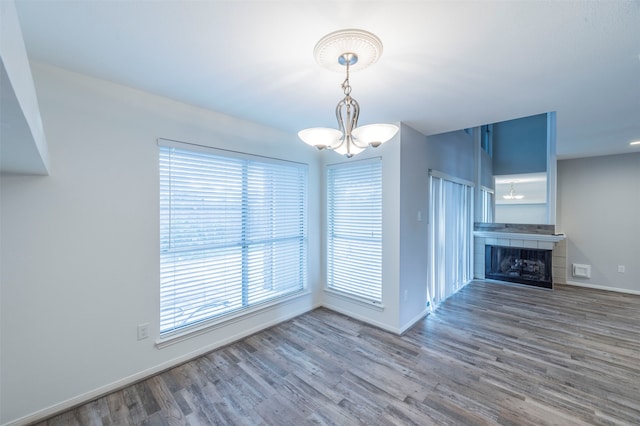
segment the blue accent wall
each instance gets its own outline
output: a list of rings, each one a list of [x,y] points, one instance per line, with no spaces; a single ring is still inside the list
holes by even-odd
[[[543,172],[547,171],[547,113],[493,124],[493,174],[498,175]]]

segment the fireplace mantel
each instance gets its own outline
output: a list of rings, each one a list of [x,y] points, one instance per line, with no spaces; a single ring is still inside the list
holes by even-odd
[[[542,241],[557,243],[567,238],[564,234],[553,234],[549,235],[547,234],[525,233],[497,232],[495,231],[474,231],[474,236],[478,238],[489,238],[513,240]]]

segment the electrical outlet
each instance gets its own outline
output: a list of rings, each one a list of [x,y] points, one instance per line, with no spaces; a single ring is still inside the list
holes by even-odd
[[[625,273],[625,265],[618,265],[618,273]]]
[[[149,336],[149,323],[145,323],[143,324],[139,324],[137,328],[137,339],[140,340],[147,339]]]

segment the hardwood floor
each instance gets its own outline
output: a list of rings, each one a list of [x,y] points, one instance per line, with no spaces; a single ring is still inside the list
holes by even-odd
[[[315,310],[134,385],[40,423],[44,425],[187,425],[302,425],[307,424],[530,425],[572,425],[577,424],[640,425],[640,297],[568,286],[557,286],[553,291],[514,285],[474,282],[446,301],[436,313],[419,322],[403,336],[394,335],[325,309]]]

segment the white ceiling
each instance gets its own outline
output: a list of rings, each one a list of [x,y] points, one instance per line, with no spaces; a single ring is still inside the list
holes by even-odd
[[[640,151],[627,143],[640,138],[640,1],[378,1],[186,1],[59,1],[15,0],[29,59],[91,75],[294,133],[303,128],[319,126],[335,127],[334,108],[342,96],[340,85],[345,76],[317,66],[312,55],[316,42],[327,33],[348,27],[371,31],[383,40],[384,51],[378,63],[351,76],[352,95],[361,105],[360,124],[401,121],[428,135],[557,110],[557,152],[560,159]]]

